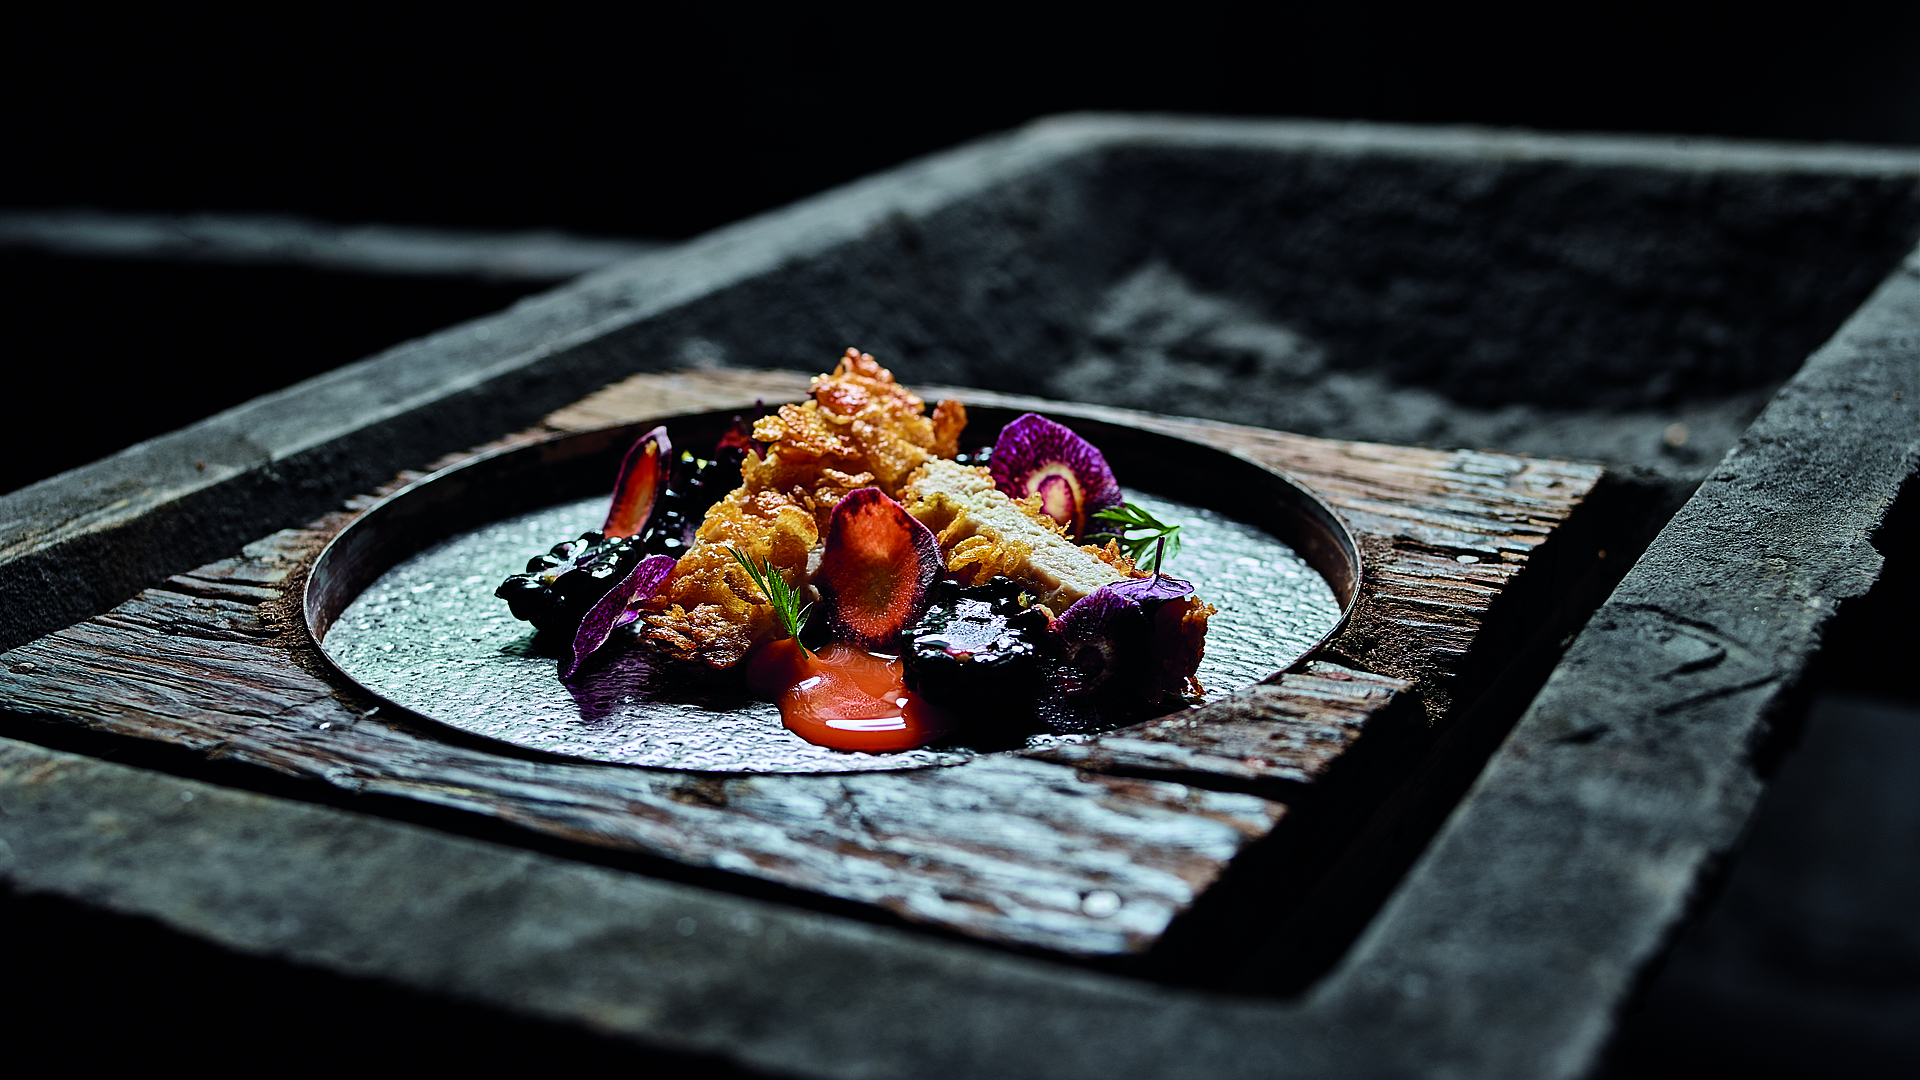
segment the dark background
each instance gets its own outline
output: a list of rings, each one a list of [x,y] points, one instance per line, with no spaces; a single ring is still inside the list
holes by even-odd
[[[1865,143],[1920,143],[1920,13],[1827,4],[1763,18],[1593,5],[1562,7],[1555,18],[1463,12],[1391,12],[1348,5],[1343,15],[1287,5],[1228,13],[1203,9],[1052,24],[975,10],[961,23],[890,35],[875,23],[784,17],[729,20],[671,30],[646,22],[514,27],[486,41],[306,27],[251,44],[127,41],[12,77],[5,204],[139,209],[297,212],[322,218],[495,227],[553,227],[591,234],[684,238],[926,153],[1052,112],[1086,109],[1348,119]]]
[[[1597,6],[1556,9],[1555,18],[1273,7],[1255,14],[1190,8],[1044,25],[1021,11],[945,11],[929,29],[746,14],[700,26],[642,14],[611,22],[463,25],[159,23],[146,27],[26,26],[10,37],[0,208],[292,214],[337,223],[377,222],[673,240],[687,238],[872,172],[1054,111],[1103,110],[1342,119],[1920,146],[1920,13],[1828,5],[1740,18]],[[1816,693],[1803,751],[1788,756],[1737,869],[1629,1015],[1608,1067],[1614,1075],[1662,1075],[1732,1066],[1754,1075],[1871,1075],[1920,1061],[1920,802],[1910,793],[1920,776],[1920,714],[1891,681],[1869,701]],[[98,260],[0,249],[8,419],[0,449],[0,494],[428,331],[499,308],[536,286],[470,277],[400,277],[279,267]],[[429,1048],[441,1066],[561,1052],[576,1066],[625,1052],[570,1032],[225,954],[152,927],[44,900],[0,897],[0,912],[33,943],[13,959],[12,986],[34,989],[8,1018],[36,1026],[92,1011],[100,999],[166,999],[187,971],[211,990],[225,1048],[255,1052],[300,1035],[313,1017],[354,1017],[332,1033],[347,1058],[392,1044]],[[132,1018],[115,1044],[131,1056],[188,1039],[172,1020]],[[1912,610],[1910,566],[1872,602]],[[658,1063],[714,1075],[704,1062]]]
[[[909,31],[871,20],[786,16],[668,22],[660,15],[453,27],[157,21],[150,26],[46,25],[13,35],[1,77],[8,104],[0,208],[292,214],[342,224],[373,222],[503,230],[556,229],[589,236],[682,239],[939,149],[1061,110],[1124,110],[1239,116],[1279,116],[1912,145],[1920,141],[1920,16],[1829,5],[1765,19],[1593,5],[1555,8],[1555,17],[1283,6],[1043,22],[1028,12],[976,10]],[[85,415],[51,439],[11,426],[0,444],[1,493],[393,344],[505,305],[535,286],[470,278],[390,278],[304,269],[71,260],[0,248],[8,389],[59,414]]]

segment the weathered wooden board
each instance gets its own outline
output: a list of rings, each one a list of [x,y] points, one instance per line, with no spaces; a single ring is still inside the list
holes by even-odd
[[[1208,705],[1112,732],[1085,743],[1059,745],[1030,756],[1103,773],[1178,775],[1191,783],[1202,777],[1259,784],[1261,789],[1285,800],[1285,785],[1306,785],[1318,781],[1407,688],[1406,681],[1365,673],[1327,662],[1310,660],[1303,671],[1291,672]]]
[[[374,703],[331,683],[297,616],[297,589],[309,559],[373,497],[364,497],[309,528],[277,532],[234,557],[167,580],[116,609],[0,656],[0,710],[179,746],[351,791],[451,807],[572,841],[645,853],[867,904],[976,937],[1088,956],[1144,951],[1248,842],[1270,832],[1290,791],[1313,784],[1397,702],[1441,695],[1439,682],[1472,642],[1493,599],[1598,479],[1597,468],[1505,456],[1374,447],[1106,410],[1078,410],[1211,443],[1280,465],[1348,515],[1372,560],[1359,610],[1326,659],[1203,709],[1138,726],[1036,759],[1002,755],[939,771],[833,776],[713,776],[512,757],[441,738],[433,724],[368,710]],[[634,378],[554,415],[541,430],[509,436],[493,446],[648,416],[792,399],[805,393],[805,380],[785,373],[704,372]],[[966,390],[959,395],[984,404],[1030,403]]]

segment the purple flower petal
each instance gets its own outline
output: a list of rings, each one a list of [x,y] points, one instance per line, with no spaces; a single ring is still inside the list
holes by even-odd
[[[641,560],[624,579],[597,602],[584,616],[573,640],[571,657],[561,669],[561,678],[570,678],[591,654],[607,641],[615,629],[635,621],[640,614],[629,606],[637,600],[650,599],[670,574],[676,563],[676,559],[666,555],[654,555]]]
[[[617,538],[636,535],[644,528],[661,493],[667,486],[672,468],[671,444],[665,426],[660,426],[646,433],[634,444],[625,457],[618,477],[606,522],[601,531],[607,536]]]
[[[1016,500],[1039,494],[1044,511],[1076,537],[1085,533],[1092,514],[1122,504],[1122,492],[1101,452],[1065,426],[1037,414],[1026,413],[1003,428],[988,463],[997,488]]]
[[[1154,600],[1164,601],[1178,599],[1191,595],[1194,590],[1190,581],[1162,574],[1144,578],[1132,578],[1110,584],[1104,588],[1139,603]]]

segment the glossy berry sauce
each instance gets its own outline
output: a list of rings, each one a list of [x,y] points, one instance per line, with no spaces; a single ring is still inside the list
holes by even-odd
[[[905,687],[901,660],[836,642],[810,654],[789,638],[767,644],[748,660],[747,681],[753,689],[778,701],[784,725],[808,742],[836,749],[865,752],[894,752],[920,747],[952,730],[952,720]]]

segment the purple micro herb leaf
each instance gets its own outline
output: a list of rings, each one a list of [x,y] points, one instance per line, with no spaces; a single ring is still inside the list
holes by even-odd
[[[668,555],[654,555],[641,560],[625,578],[597,602],[584,616],[572,642],[572,652],[561,671],[562,679],[571,678],[591,654],[605,643],[615,630],[636,620],[640,614],[630,606],[635,602],[651,598],[673,570],[677,560]]]
[[[1077,539],[1085,533],[1091,517],[1102,510],[1122,505],[1122,493],[1101,451],[1064,426],[1037,414],[1027,413],[1005,426],[994,446],[988,466],[997,487],[1011,498],[1022,499],[1038,494],[1045,512]]]
[[[644,434],[627,453],[618,476],[611,505],[602,532],[611,539],[634,536],[643,530],[661,494],[668,485],[672,468],[671,444],[665,426],[660,426]]]
[[[1176,600],[1191,595],[1194,590],[1190,581],[1162,574],[1144,578],[1132,578],[1113,583],[1103,588],[1136,602]]]

